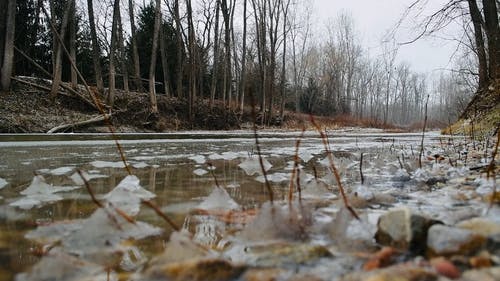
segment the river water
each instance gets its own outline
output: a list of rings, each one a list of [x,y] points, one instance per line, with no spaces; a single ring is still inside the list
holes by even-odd
[[[90,187],[99,199],[114,188],[127,175],[112,136],[87,134],[57,134],[53,135],[0,135],[0,280],[12,280],[16,274],[27,271],[41,260],[35,253],[41,244],[26,238],[26,234],[40,226],[88,218],[97,208],[76,172],[81,171],[87,175]],[[227,132],[192,132],[165,134],[120,134],[116,136],[122,147],[132,174],[139,178],[141,186],[156,195],[154,201],[176,224],[194,232],[199,241],[210,246],[219,243],[224,234],[197,227],[197,223],[187,219],[189,213],[213,191],[217,184],[223,187],[242,210],[258,209],[270,197],[259,173],[251,174],[239,166],[247,159],[254,159],[257,152],[253,131],[232,131]],[[359,161],[362,152],[364,156],[362,169],[372,191],[381,192],[400,188],[394,179],[402,165],[416,171],[415,160],[420,151],[421,133],[387,133],[377,130],[344,129],[327,133],[330,149],[346,186],[351,191],[360,185]],[[263,131],[258,134],[263,157],[272,165],[267,174],[273,188],[275,200],[286,200],[297,140],[301,137],[298,156],[302,167],[301,178],[305,180],[315,177],[328,177],[325,148],[317,132],[307,131],[301,136],[301,132]],[[162,229],[162,233],[137,243],[147,260],[160,253],[172,230],[164,221],[151,210],[142,208],[136,218]],[[29,194],[21,194],[39,176],[43,176],[43,182],[51,186],[64,187],[65,192],[57,192],[58,198],[34,203]],[[425,155],[435,155],[451,142],[459,149],[463,137],[442,136],[435,132],[430,132],[424,137]],[[405,186],[409,191],[412,186]]]

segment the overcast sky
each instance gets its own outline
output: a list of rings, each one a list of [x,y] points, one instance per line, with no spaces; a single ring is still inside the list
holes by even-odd
[[[354,19],[356,28],[359,32],[360,38],[363,45],[370,50],[370,55],[374,57],[381,54],[380,43],[382,38],[386,32],[394,27],[406,9],[414,0],[313,0],[315,13],[319,15],[315,24],[325,26],[329,18],[333,18],[340,13],[345,12],[351,15]],[[413,70],[420,72],[429,72],[438,69],[451,67],[450,61],[450,57],[456,49],[456,44],[449,41],[432,38],[428,38],[409,45],[401,46],[398,55],[398,61],[405,60],[411,64]],[[439,6],[449,0],[430,0],[428,5],[427,14],[437,10]],[[452,33],[459,34],[459,27],[456,26],[446,31],[445,37],[451,37]],[[400,32],[399,42],[403,42],[406,38],[402,38],[409,32],[402,29]]]

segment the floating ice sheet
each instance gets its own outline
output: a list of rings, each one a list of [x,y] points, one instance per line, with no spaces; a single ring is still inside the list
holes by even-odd
[[[34,176],[30,185],[24,190],[19,193],[26,196],[9,204],[23,209],[30,209],[36,206],[42,205],[46,203],[58,201],[63,199],[63,197],[53,193],[73,190],[79,188],[78,186],[55,186],[46,183],[44,177],[40,175]]]
[[[230,196],[227,191],[221,188],[215,188],[196,208],[206,210],[219,209],[228,210],[235,209],[239,209],[240,207]]]
[[[193,156],[190,156],[188,159],[195,161],[198,164],[203,164],[207,161],[206,160],[205,156],[201,155],[197,155]]]
[[[0,179],[0,189],[1,189],[8,185],[8,183],[5,179],[1,178]]]
[[[133,175],[129,175],[122,180],[114,189],[102,197],[108,202],[130,215],[135,215],[139,212],[141,200],[146,200],[154,198],[156,195],[140,186],[139,178]]]
[[[104,161],[97,160],[95,161],[90,162],[90,164],[97,168],[124,168],[125,166],[123,162],[121,161],[116,162]]]
[[[73,171],[74,169],[74,167],[61,167],[49,171],[50,174],[60,176],[60,175],[64,175],[69,173]]]
[[[203,169],[197,169],[193,171],[194,174],[198,176],[202,176],[208,173],[209,172]]]
[[[262,176],[262,171],[260,163],[258,157],[249,157],[241,163],[238,166],[244,170],[247,175],[261,174]],[[266,171],[268,171],[272,166],[272,164],[264,158],[262,158],[264,169]]]
[[[280,172],[272,174],[267,175],[267,177],[268,181],[276,183],[284,182],[289,181],[290,177],[290,174],[288,173],[278,173]],[[265,179],[263,175],[256,177],[256,181],[263,183],[265,183]]]
[[[107,178],[108,176],[106,175],[90,173],[84,172],[86,171],[81,171],[82,175],[85,179],[85,180],[89,181],[96,178]],[[84,182],[81,177],[78,173],[73,173],[70,177],[75,184],[79,185],[83,185],[84,183]]]

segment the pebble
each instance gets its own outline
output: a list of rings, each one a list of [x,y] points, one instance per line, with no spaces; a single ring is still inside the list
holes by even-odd
[[[469,255],[473,254],[479,250],[485,245],[486,239],[483,237],[475,234],[471,231],[459,228],[436,224],[430,227],[427,238],[428,255],[433,256]]]
[[[389,246],[402,250],[409,250],[415,253],[419,254],[424,252],[426,243],[427,231],[431,225],[438,223],[439,222],[416,214],[413,214],[409,208],[401,208],[403,209],[391,210],[384,214],[380,217],[377,225],[378,227],[375,237],[376,241],[382,245]]]

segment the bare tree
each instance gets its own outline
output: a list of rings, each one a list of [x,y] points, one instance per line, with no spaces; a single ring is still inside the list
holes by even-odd
[[[117,41],[119,40],[118,31],[118,26],[120,21],[119,16],[120,18],[120,6],[119,8],[120,0],[114,0],[113,9],[113,16],[111,32],[111,38],[109,54],[109,87],[107,99],[108,105],[113,108],[114,103],[116,87],[116,68],[115,63],[116,57]]]
[[[93,0],[87,0],[87,4],[89,20],[90,31],[92,44],[92,56],[94,69],[97,88],[98,92],[103,93],[104,91],[104,85],[102,75],[102,71],[100,61],[100,49],[98,41],[95,22],[94,15]]]
[[[212,106],[215,99],[217,88],[218,65],[219,51],[219,26],[220,4],[220,0],[216,0],[215,13],[214,39],[213,56],[212,78],[211,83],[210,106],[211,107]]]
[[[4,35],[0,35],[1,38],[0,43],[3,43],[1,51],[1,58],[0,62],[2,63],[1,68],[1,87],[3,91],[8,91],[10,87],[11,76],[13,71],[14,49],[15,22],[16,5],[16,0],[8,0],[5,9],[4,16],[0,21],[5,21],[0,30]]]
[[[58,92],[61,81],[62,71],[62,56],[63,52],[62,48],[56,39],[53,43],[55,47],[56,51],[55,56],[55,62],[53,72],[53,78],[50,96],[51,98],[55,98]],[[63,38],[65,36],[71,12],[74,0],[68,0],[63,17],[60,28],[59,35]],[[53,18],[56,14],[51,14]]]
[[[128,3],[128,7],[130,23],[131,30],[130,39],[132,50],[132,55],[134,75],[134,80],[136,88],[139,91],[143,89],[141,80],[140,67],[140,62],[138,50],[137,45],[136,31],[134,11],[134,5],[133,0],[129,0]]]
[[[241,64],[240,87],[240,109],[243,113],[244,108],[244,104],[246,85],[246,65],[247,57],[246,59],[247,53],[247,1],[243,1],[243,6],[244,4],[243,11],[243,28],[242,41],[243,39],[242,48]]]
[[[73,2],[70,8],[71,8],[71,19],[69,23],[69,42],[71,61],[72,59],[75,63],[77,62],[76,49],[76,4],[74,0]],[[71,75],[71,84],[72,88],[76,89],[78,82],[78,78],[75,69],[71,68],[70,67]]]
[[[149,71],[149,91],[151,107],[151,111],[154,115],[158,113],[155,85],[155,75],[156,65],[158,46],[159,35],[161,20],[161,0],[156,0],[155,9],[155,19],[154,26],[152,47],[151,54],[151,59]]]

